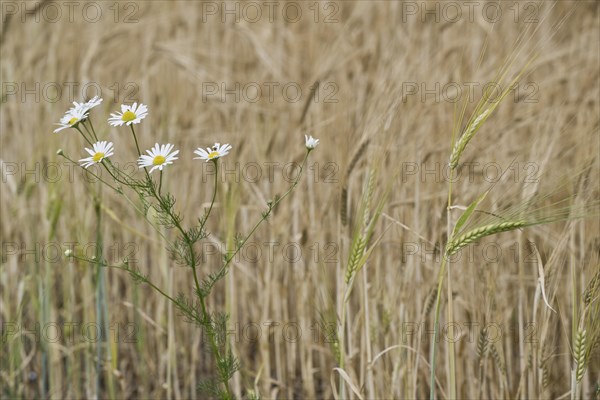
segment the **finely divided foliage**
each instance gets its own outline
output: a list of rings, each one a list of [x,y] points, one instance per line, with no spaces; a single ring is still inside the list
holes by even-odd
[[[102,99],[95,98],[87,102],[74,104],[61,120],[61,126],[55,132],[68,128],[75,128],[93,149],[85,148],[90,157],[79,160],[82,168],[97,164],[106,171],[111,179],[104,179],[94,172],[88,171],[98,178],[100,186],[104,185],[120,195],[159,232],[158,225],[175,232],[175,237],[161,232],[165,245],[174,262],[188,267],[194,286],[192,295],[181,292],[174,298],[137,268],[130,268],[127,258],[119,265],[109,265],[100,254],[91,259],[82,254],[77,254],[70,250],[65,252],[66,256],[90,262],[98,266],[119,269],[128,272],[134,282],[146,284],[173,304],[185,320],[199,326],[206,338],[208,351],[214,358],[214,376],[204,380],[197,387],[205,395],[226,399],[234,398],[230,382],[231,378],[241,367],[227,341],[228,315],[222,312],[210,312],[207,306],[207,300],[216,284],[225,277],[232,261],[241,248],[271,213],[274,208],[296,187],[309,154],[318,145],[318,140],[306,137],[306,154],[299,173],[287,191],[266,204],[266,208],[252,230],[238,240],[235,250],[224,258],[221,266],[217,272],[208,272],[204,278],[200,276],[198,269],[202,261],[196,245],[208,236],[205,226],[215,202],[218,184],[217,173],[214,180],[212,200],[207,211],[188,228],[184,228],[184,217],[175,209],[176,199],[171,193],[162,193],[164,167],[173,164],[178,158],[179,150],[174,150],[174,144],[156,145],[151,149],[141,154],[133,125],[140,123],[149,113],[145,104],[122,105],[120,113],[112,114],[108,121],[111,126],[129,125],[138,153],[138,166],[145,172],[142,177],[130,174],[108,160],[114,153],[113,142],[100,141],[89,116],[90,109],[101,103]],[[216,143],[213,147],[195,149],[196,159],[211,161],[217,170],[219,159],[229,154],[233,146]],[[158,182],[149,175],[156,170],[160,172]],[[72,161],[62,149],[56,153]],[[140,206],[129,195],[137,195]]]

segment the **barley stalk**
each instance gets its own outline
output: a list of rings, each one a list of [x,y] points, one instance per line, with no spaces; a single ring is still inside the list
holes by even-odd
[[[450,241],[447,246],[446,253],[448,256],[454,254],[463,247],[483,237],[503,232],[514,230],[528,225],[525,221],[508,221],[495,224],[490,224],[477,228],[471,230],[462,235],[457,238]]]

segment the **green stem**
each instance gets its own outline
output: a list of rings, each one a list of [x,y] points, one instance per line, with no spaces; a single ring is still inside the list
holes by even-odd
[[[86,131],[90,136],[92,138],[96,141],[98,141],[98,139],[95,133],[95,132],[90,130],[85,123],[87,121],[82,121],[81,124],[84,128]]]
[[[79,166],[88,173],[94,176],[95,177],[100,181],[117,192],[121,194],[121,190],[115,187],[101,178],[101,177],[87,169],[83,167],[69,157],[63,153],[59,154],[62,156],[73,163]]]
[[[141,153],[137,138],[133,125],[132,123],[130,126],[135,143],[139,158],[140,157],[142,153]],[[151,179],[146,167],[144,167],[145,174],[149,182]]]
[[[342,310],[340,318],[340,328],[338,334],[338,340],[339,362],[339,368],[343,370],[345,366],[345,335],[346,313],[347,303],[346,298],[349,294],[349,289],[347,286],[342,303]],[[340,378],[339,383],[339,388],[340,398],[344,398],[346,397],[344,380]]]
[[[140,208],[138,208],[128,196],[119,188],[117,188],[105,181],[97,175],[90,171],[84,168],[71,159],[63,153],[62,156],[73,163],[77,164],[81,168],[88,173],[89,173],[95,177],[100,181],[120,194],[124,196],[126,200],[130,203],[135,210],[142,215],[145,219],[159,234],[168,244],[169,242],[165,236],[147,217]],[[118,182],[130,187],[133,186],[129,183],[118,180],[111,172],[111,171],[107,169],[109,172]]]
[[[430,367],[431,365],[430,382],[430,400],[435,400],[435,372],[436,350],[436,345],[437,339],[439,332],[439,320],[441,297],[442,290],[445,270],[447,261],[446,256],[444,256],[441,263],[440,270],[438,274],[438,283],[435,307],[434,332],[433,333],[431,355],[431,360]]]
[[[278,198],[272,203],[269,204],[269,208],[266,213],[254,226],[249,233],[236,248],[235,252],[230,256],[228,256],[227,261],[220,271],[224,270],[239,252],[243,246],[249,239],[260,225],[264,222],[271,212],[282,200],[286,198],[297,185],[302,175],[303,169],[311,149],[309,149],[301,165],[299,173],[296,179],[284,194]]]
[[[91,128],[91,130],[95,139],[98,140],[98,138],[92,123],[91,118],[88,118],[87,121],[88,121]]]
[[[201,309],[205,324],[212,324],[212,322],[205,303],[205,297],[208,293],[204,294],[199,283],[195,259],[195,253],[193,250],[193,243],[188,239],[188,243],[190,254],[194,280],[198,297],[200,301]],[[211,202],[208,210],[205,214],[201,222],[199,229],[202,231],[213,208],[216,197],[218,185],[218,164],[217,159],[213,160],[215,167],[215,176],[213,194]],[[223,359],[218,347],[212,326],[206,330],[212,350],[217,362],[217,368],[220,373],[220,366],[223,361]],[[224,374],[221,377],[229,398],[233,398],[233,394],[230,389],[229,385]]]
[[[236,248],[233,254],[228,255],[225,263],[216,275],[217,277],[221,277],[225,274],[228,267],[231,262],[239,252],[244,245],[250,238],[258,228],[267,218],[271,212],[283,199],[287,197],[298,184],[302,174],[306,161],[311,150],[309,149],[301,165],[300,170],[296,179],[284,194],[271,203],[269,203],[269,208],[259,221],[254,226],[248,234]],[[204,299],[210,292],[203,293],[199,288],[200,288],[195,266],[193,269],[196,288],[197,288],[203,315],[208,316]],[[211,345],[217,358],[217,362],[221,362],[217,347],[212,332],[209,330],[208,334],[211,341]],[[213,195],[213,200],[204,220],[205,223],[211,211],[213,206],[216,193],[218,178],[218,173],[215,173],[215,192]],[[228,384],[225,385],[229,398],[233,397]],[[190,244],[190,250],[192,256],[194,257],[191,246]]]
[[[83,137],[89,145],[93,147],[93,144],[84,133],[79,127],[78,125],[74,126],[74,127]]]
[[[132,132],[136,147],[138,154],[138,156],[141,156],[141,153],[137,138],[134,129],[133,124],[131,124],[130,127]]]
[[[116,169],[112,163],[109,159],[106,158],[101,161],[102,166],[104,166],[108,173],[112,176],[115,181],[121,184],[131,187],[140,187],[143,185],[136,184],[131,182],[127,182],[122,180],[118,178],[116,174],[107,167],[109,166],[116,170],[120,173],[122,173],[122,171]],[[124,174],[126,177],[133,180],[133,178],[126,174]]]
[[[251,238],[254,233],[258,228],[268,217],[272,211],[282,200],[286,198],[297,185],[301,177],[306,161],[311,150],[309,149],[301,165],[299,173],[296,179],[285,193],[280,197],[271,203],[269,203],[269,209],[264,213],[262,217],[253,227],[243,240],[236,245],[236,250],[231,254],[226,256],[226,260],[224,264],[215,276],[218,277],[222,277],[226,272],[229,265],[235,257],[241,250],[246,242]]]
[[[455,348],[453,340],[448,340],[448,348],[449,378],[449,399],[456,399],[455,361]],[[448,300],[447,307],[447,314],[450,337],[454,338],[454,330],[453,326],[454,322],[453,313],[453,299],[451,273],[451,262],[448,258],[447,263],[447,275],[448,279],[447,290],[447,296]],[[451,178],[449,183],[447,214],[447,224],[448,240],[451,240],[452,224],[451,212],[452,208],[452,185],[453,179]],[[450,173],[453,178],[453,172]]]
[[[163,179],[163,172],[164,171],[160,170],[160,176],[159,181],[158,192],[159,196],[161,195],[161,191]]]
[[[192,268],[194,281],[198,297],[200,301],[203,320],[202,322],[204,325],[211,324],[210,316],[207,310],[205,302],[205,294],[202,293],[197,273],[197,265],[196,254],[193,248],[193,242],[188,234],[183,228],[171,210],[165,208],[164,210],[169,216],[174,226],[181,234],[188,247],[190,258],[189,266]],[[211,347],[216,359],[218,368],[222,363],[222,357],[219,351],[212,327],[206,330],[209,338]],[[208,218],[213,206],[216,196],[218,179],[218,175],[215,173],[215,185],[211,204],[203,222],[202,227]],[[151,193],[156,200],[161,204],[162,200],[160,193],[160,186],[158,194],[152,185],[150,185]],[[230,398],[234,397],[233,396],[227,383],[224,382],[225,387]]]
[[[445,250],[444,255],[440,266],[440,270],[438,276],[438,284],[436,298],[436,304],[434,322],[434,332],[431,345],[431,363],[430,386],[430,400],[435,400],[435,365],[437,349],[436,343],[439,330],[439,325],[441,296],[446,266],[448,267],[448,290],[447,294],[448,298],[448,323],[451,324],[453,319],[452,287],[451,286],[450,261],[447,259]],[[450,341],[448,350],[449,356],[449,370],[450,392],[449,397],[452,399],[456,398],[455,376],[454,343]],[[447,202],[447,243],[451,242],[453,230],[451,228],[452,224],[451,220],[453,172],[451,172],[451,177],[449,184]],[[456,119],[453,125],[453,131],[451,145],[451,154],[455,143],[456,134],[458,126]]]

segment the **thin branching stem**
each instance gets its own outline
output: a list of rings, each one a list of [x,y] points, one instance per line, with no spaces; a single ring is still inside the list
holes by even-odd
[[[93,135],[96,140],[98,140],[98,137],[94,128],[92,122],[91,118],[88,118],[87,121],[88,121]]]
[[[170,296],[159,287],[136,271],[131,269],[126,265],[116,265],[108,264],[100,260],[96,260],[83,257],[75,255],[72,255],[71,258],[91,263],[95,263],[100,266],[108,268],[119,269],[127,272],[131,274],[135,275],[145,283],[146,283],[152,288],[159,293],[164,297],[178,306],[180,304],[177,300]]]
[[[73,127],[83,136],[83,137],[90,146],[93,146],[93,144],[90,140],[79,127],[78,124]]]
[[[101,177],[87,169],[81,166],[80,165],[65,154],[61,153],[60,155],[62,156],[73,163],[81,167],[83,170],[97,178],[99,181],[103,183],[117,192],[121,193],[121,190],[115,187],[101,178]]]
[[[133,125],[132,123],[130,126],[135,143],[138,155],[139,156],[141,156],[141,153],[137,138],[135,132]]]
[[[158,194],[160,197],[161,193],[163,178],[163,172],[164,171],[160,170],[159,179]]]

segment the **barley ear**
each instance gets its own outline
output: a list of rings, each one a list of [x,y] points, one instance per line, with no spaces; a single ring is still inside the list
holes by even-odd
[[[345,226],[348,224],[348,189],[345,185],[342,189],[340,199],[340,216],[342,225]]]
[[[490,346],[490,352],[498,369],[501,374],[505,375],[506,373],[506,369],[501,357],[495,345],[491,345],[493,346]]]
[[[585,329],[580,329],[577,333],[573,350],[574,352],[574,359],[577,365],[576,370],[576,379],[579,383],[582,379],[585,371],[586,363],[586,349],[587,333]]]
[[[346,274],[345,278],[346,280],[346,284],[350,283],[359,267],[360,260],[361,260],[365,250],[366,244],[366,238],[361,233],[353,242],[351,247],[349,261],[346,270]]]
[[[523,227],[528,224],[524,221],[507,221],[500,223],[487,225],[473,229],[460,236],[459,237],[448,242],[446,250],[446,255],[449,256],[455,254],[458,250],[467,245],[474,242],[483,237],[503,232],[510,231]]]
[[[464,132],[454,146],[451,155],[449,164],[451,169],[455,169],[458,165],[461,155],[469,142],[475,135],[480,128],[483,123],[491,113],[492,109],[488,108],[479,115],[468,124]]]
[[[487,355],[488,347],[489,342],[487,336],[487,329],[483,328],[480,332],[478,339],[477,348],[477,354],[480,360],[480,364],[484,363],[483,362],[484,357]]]
[[[600,290],[600,268],[598,268],[598,271],[590,281],[585,290],[583,294],[583,300],[585,305],[589,305],[592,301],[597,295]]]

